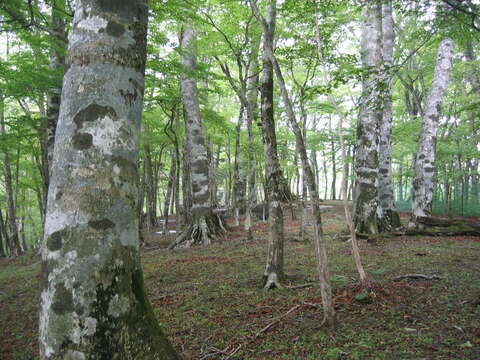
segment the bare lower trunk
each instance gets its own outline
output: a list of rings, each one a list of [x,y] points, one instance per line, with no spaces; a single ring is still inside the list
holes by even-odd
[[[60,114],[55,141],[51,181],[49,190],[44,242],[42,249],[44,280],[41,296],[39,330],[41,359],[137,359],[162,360],[179,358],[160,329],[145,292],[143,274],[140,263],[137,213],[138,185],[137,165],[141,114],[142,110],[146,51],[147,3],[142,0],[115,3],[98,0],[77,0],[73,31],[70,42]]]
[[[440,115],[441,106],[445,92],[449,82],[449,73],[452,65],[453,49],[453,42],[449,39],[444,39],[440,44],[438,51],[437,60],[434,75],[424,112],[422,126],[418,148],[415,160],[415,177],[413,183],[413,189],[412,216],[409,227],[421,227],[422,225],[416,221],[416,217],[423,217],[427,216],[431,213],[434,184],[436,137]]]
[[[241,206],[243,202],[242,199],[241,183],[240,176],[241,178],[240,169],[240,139],[241,129],[243,124],[244,112],[244,106],[242,105],[240,109],[238,120],[236,128],[235,148],[234,159],[233,184],[233,204],[234,210],[235,226],[240,226],[239,218],[240,214]]]

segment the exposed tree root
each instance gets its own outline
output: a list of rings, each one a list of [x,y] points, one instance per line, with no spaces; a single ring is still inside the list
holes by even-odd
[[[264,276],[264,289],[268,290],[273,289],[282,289],[283,287],[281,286],[279,277],[276,272],[272,272],[267,275],[266,273]]]
[[[467,235],[480,236],[480,225],[474,224],[461,219],[450,219],[431,217],[417,217],[415,227],[406,230],[406,235],[449,236]]]
[[[203,246],[208,245],[227,231],[220,216],[213,214],[201,216],[191,224],[170,244],[169,249],[180,248],[188,248],[197,245]]]

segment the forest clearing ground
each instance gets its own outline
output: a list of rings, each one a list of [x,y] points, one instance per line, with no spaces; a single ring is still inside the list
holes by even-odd
[[[331,275],[339,325],[333,332],[319,327],[322,317],[319,289],[315,286],[268,291],[260,289],[266,253],[267,223],[256,223],[253,230],[255,240],[248,241],[242,227],[233,229],[222,242],[203,248],[166,251],[153,247],[143,251],[143,264],[147,290],[158,319],[175,347],[188,359],[480,359],[480,237],[400,237],[370,244],[360,241],[363,264],[373,284],[366,304],[362,300],[363,295],[356,281],[355,267],[350,253],[351,243],[335,240],[333,236],[346,228],[341,206],[336,202],[334,207],[324,210],[324,225],[329,250]],[[37,257],[23,257],[15,260],[1,260],[0,265],[0,359],[37,359],[37,321],[40,263]],[[286,285],[293,287],[317,282],[313,243],[295,241],[299,221],[292,221],[290,211],[286,210],[285,268],[287,273]],[[392,282],[393,277],[413,273],[440,275],[441,280],[415,280]],[[272,327],[256,336],[260,331],[273,322]],[[290,310],[290,314],[276,321]]]

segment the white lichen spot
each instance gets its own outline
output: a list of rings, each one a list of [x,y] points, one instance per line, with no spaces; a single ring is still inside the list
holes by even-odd
[[[108,314],[109,315],[114,317],[117,318],[127,312],[129,308],[129,300],[125,297],[119,297],[117,293],[111,300],[109,303]]]
[[[102,29],[106,28],[107,24],[108,24],[107,20],[104,19],[98,16],[91,16],[84,19],[81,19],[77,24],[77,28],[80,29],[92,31],[97,33]]]
[[[47,358],[51,356],[54,352],[53,348],[49,345],[49,332],[48,332],[50,317],[51,312],[50,311],[52,304],[52,300],[55,290],[48,288],[50,289],[43,290],[41,294],[41,308],[39,322],[39,340],[44,354]]]
[[[87,317],[85,320],[85,331],[84,329],[85,335],[89,336],[94,335],[96,330],[97,321],[96,319],[91,317]]]
[[[65,360],[85,360],[86,358],[84,354],[84,353],[78,351],[70,350],[66,353]]]
[[[113,172],[117,175],[121,174],[120,173],[120,167],[116,165],[114,165],[113,168]]]
[[[134,221],[128,226],[120,233],[120,241],[123,246],[138,246],[139,241],[138,240],[138,227],[136,227],[136,222]]]

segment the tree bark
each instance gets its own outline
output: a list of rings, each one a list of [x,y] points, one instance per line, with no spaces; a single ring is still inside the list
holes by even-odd
[[[281,287],[281,283],[284,276],[284,272],[283,268],[284,262],[284,244],[283,211],[281,206],[283,187],[281,181],[284,179],[278,157],[274,118],[274,109],[273,94],[274,90],[273,73],[273,65],[269,54],[273,54],[275,28],[276,6],[276,0],[269,0],[267,7],[266,18],[264,19],[263,30],[263,67],[261,85],[261,107],[262,129],[263,140],[264,146],[266,182],[266,193],[269,209],[269,221],[270,225],[269,232],[267,260],[263,278],[264,287],[268,289],[277,287]],[[263,21],[255,2],[250,0],[250,4],[258,20]]]
[[[201,121],[196,79],[193,74],[197,68],[196,39],[195,29],[187,25],[183,30],[180,39],[182,51],[182,64],[185,68],[185,72],[182,77],[181,84],[181,90],[184,106],[186,139],[188,154],[187,159],[189,163],[192,192],[192,221],[168,248],[189,247],[193,245],[208,245],[224,230],[220,218],[213,214],[210,202],[208,165],[206,144]]]
[[[380,75],[381,55],[381,2],[377,0],[368,0],[362,10],[363,23],[361,47],[362,51],[362,63],[364,71],[364,78],[362,84],[362,96],[357,127],[356,181],[354,197],[354,221],[357,232],[362,233],[375,234],[383,231],[385,224],[378,203],[379,145],[379,125],[382,115],[382,107],[380,90],[382,86],[382,80]]]
[[[240,141],[241,129],[243,125],[244,113],[245,108],[244,108],[243,103],[240,108],[238,120],[236,128],[235,147],[234,158],[233,181],[233,204],[234,212],[235,226],[239,226],[240,224],[239,220],[241,208],[243,202],[242,197],[243,192],[242,192],[240,168]]]
[[[152,159],[150,146],[147,139],[148,135],[146,135],[144,146],[144,160],[145,180],[145,184],[147,203],[147,212],[146,217],[148,230],[156,226],[156,189],[155,185]]]
[[[289,120],[296,138],[296,143],[311,199],[313,212],[314,226],[314,234],[315,252],[317,260],[317,266],[324,312],[324,320],[330,326],[335,325],[335,311],[333,305],[332,295],[327,257],[327,252],[323,233],[321,211],[319,197],[313,171],[309,162],[304,140],[301,129],[297,122],[294,111],[281,70],[277,60],[272,52],[266,52],[273,66],[281,91],[283,101],[286,107],[287,116]]]
[[[67,57],[68,69],[65,75],[60,112],[55,141],[51,181],[49,190],[44,242],[42,249],[44,281],[41,297],[39,329],[41,359],[180,359],[160,329],[146,295],[139,255],[138,220],[137,214],[138,182],[137,166],[141,112],[142,112],[146,50],[147,5],[145,0],[122,2],[94,0],[77,0],[73,30]]]
[[[418,148],[415,160],[415,177],[413,181],[413,189],[412,216],[410,220],[409,227],[414,227],[421,228],[422,224],[416,221],[418,217],[424,217],[431,214],[434,184],[436,141],[436,137],[440,115],[441,106],[449,81],[449,75],[452,64],[453,50],[454,45],[452,40],[447,38],[441,42],[438,51],[437,60],[432,83],[425,107],[425,112],[423,116],[422,126]]]
[[[261,38],[258,36],[251,39],[250,50],[250,59],[247,71],[248,76],[247,81],[247,92],[246,96],[247,100],[247,106],[246,110],[247,114],[247,128],[248,140],[247,144],[248,150],[247,187],[246,216],[244,226],[250,240],[254,237],[251,230],[252,220],[252,208],[254,207],[256,199],[256,185],[255,180],[256,176],[255,157],[255,146],[253,129],[253,125],[257,123],[258,113],[257,107],[258,99],[259,69],[258,57],[259,47]]]
[[[16,220],[17,220],[16,211],[15,196],[13,186],[10,156],[6,148],[3,155],[3,166],[7,207],[7,225],[9,233],[9,240],[10,255],[16,257],[22,253]],[[4,136],[6,136],[5,118],[5,103],[4,97],[0,94],[0,133]]]
[[[380,137],[379,142],[379,173],[378,188],[379,206],[384,217],[387,226],[393,229],[401,228],[400,218],[395,209],[394,200],[392,178],[392,76],[393,56],[394,38],[392,6],[392,0],[383,0],[382,5],[382,55],[383,63],[381,68],[384,84],[382,88],[383,112],[380,124],[379,133]]]

